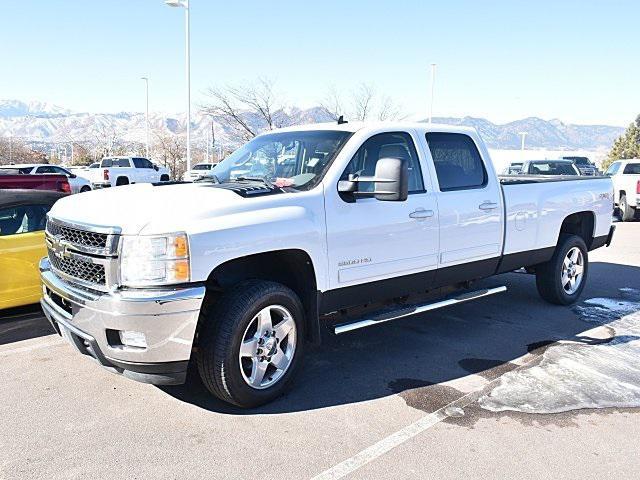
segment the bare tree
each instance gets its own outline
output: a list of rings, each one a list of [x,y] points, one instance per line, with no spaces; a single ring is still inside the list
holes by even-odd
[[[343,100],[341,96],[335,86],[331,86],[323,100],[320,101],[320,106],[332,120],[336,121],[343,115],[347,115],[348,113],[345,109]]]
[[[233,132],[237,140],[244,142],[253,138],[262,131],[279,128],[285,125],[286,119],[282,112],[282,107],[277,100],[274,93],[273,82],[260,78],[255,84],[236,86],[227,86],[223,88],[209,88],[208,95],[210,102],[202,106],[203,111],[210,115],[214,116],[223,127]]]
[[[7,138],[0,137],[0,165],[27,163],[47,163],[47,155],[30,147],[23,139],[15,137]]]
[[[184,156],[185,148],[185,139],[181,136],[167,131],[159,130],[153,131],[154,141],[153,148],[156,156],[160,159],[162,165],[169,169],[171,178],[175,179],[180,178],[186,169]]]
[[[346,119],[358,121],[366,121],[374,118],[381,121],[393,120],[401,117],[401,109],[397,103],[388,95],[379,97],[374,87],[364,83],[350,93],[350,108],[347,108],[342,96],[334,86],[330,87],[324,99],[320,102],[320,106],[331,119],[337,120],[344,115]]]
[[[372,86],[362,83],[357,90],[353,92],[352,99],[353,108],[352,115],[354,120],[361,121],[366,121],[369,117],[373,108],[373,104],[375,92]]]

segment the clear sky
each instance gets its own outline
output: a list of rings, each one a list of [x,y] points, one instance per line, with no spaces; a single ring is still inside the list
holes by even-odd
[[[628,125],[640,111],[640,58],[637,33],[640,5],[638,0],[565,1],[345,0],[191,0],[192,23],[192,103],[202,103],[207,86],[250,81],[260,76],[274,80],[279,94],[289,105],[312,106],[325,96],[330,84],[347,93],[364,81],[397,100],[408,114],[426,116],[429,93],[429,63],[437,63],[434,116],[481,116],[500,123],[528,116],[559,118],[565,122]],[[167,7],[161,0],[0,0],[0,98],[49,101],[74,110],[96,112],[143,111],[144,103],[143,74],[150,77],[151,110],[177,112],[184,109],[184,15],[181,9]]]

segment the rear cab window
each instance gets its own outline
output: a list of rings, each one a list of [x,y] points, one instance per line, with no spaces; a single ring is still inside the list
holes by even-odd
[[[625,167],[622,174],[639,175],[640,175],[640,163],[630,163],[625,166]]]
[[[465,134],[460,133],[428,132],[425,137],[433,160],[441,192],[483,188],[488,184],[488,175],[483,161],[475,143],[471,137]]]

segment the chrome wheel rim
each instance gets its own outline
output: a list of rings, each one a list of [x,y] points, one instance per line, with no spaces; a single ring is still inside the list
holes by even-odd
[[[284,307],[280,305],[271,305],[262,309],[249,323],[243,335],[239,353],[239,364],[244,381],[252,388],[260,390],[271,387],[282,378],[290,366],[294,358],[297,340],[296,324],[291,313]]]
[[[568,294],[574,294],[579,288],[582,282],[584,273],[584,256],[581,250],[577,247],[573,247],[568,252],[563,262],[562,269],[561,280],[564,291]]]

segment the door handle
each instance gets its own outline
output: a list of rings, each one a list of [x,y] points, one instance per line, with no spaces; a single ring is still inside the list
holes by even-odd
[[[494,210],[494,209],[498,208],[498,204],[494,202],[486,201],[479,205],[479,209],[486,211]]]
[[[434,211],[432,210],[427,210],[423,208],[419,208],[409,214],[409,217],[415,219],[424,219],[435,216],[434,215]]]

